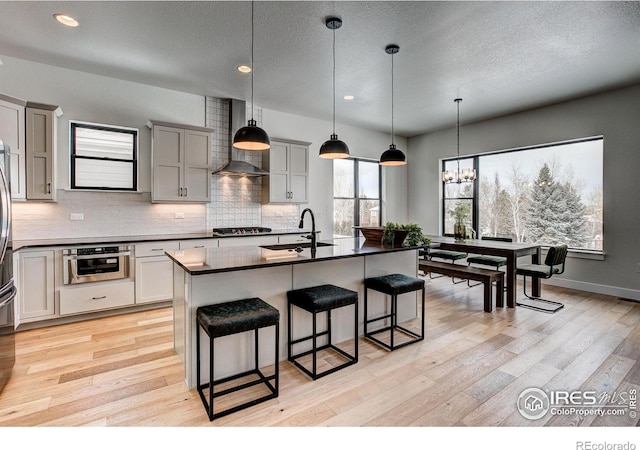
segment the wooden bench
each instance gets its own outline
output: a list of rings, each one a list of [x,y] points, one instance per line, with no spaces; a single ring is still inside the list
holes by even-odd
[[[484,312],[492,312],[492,283],[496,281],[496,307],[504,307],[503,289],[504,281],[504,272],[499,271],[468,266],[457,265],[449,263],[426,260],[419,260],[419,269],[425,273],[433,272],[452,277],[464,278],[484,283]]]

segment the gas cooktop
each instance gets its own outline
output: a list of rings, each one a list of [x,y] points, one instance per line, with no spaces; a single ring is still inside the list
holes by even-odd
[[[272,228],[260,227],[229,227],[227,228],[213,228],[212,232],[214,236],[242,235],[268,233],[272,231]]]

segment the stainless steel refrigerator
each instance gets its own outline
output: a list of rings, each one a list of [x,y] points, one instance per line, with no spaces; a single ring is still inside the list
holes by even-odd
[[[9,166],[9,149],[0,139],[0,392],[4,387],[11,374],[15,361],[15,332],[14,301],[17,291],[14,283],[13,272],[13,254],[11,234],[11,204]]]

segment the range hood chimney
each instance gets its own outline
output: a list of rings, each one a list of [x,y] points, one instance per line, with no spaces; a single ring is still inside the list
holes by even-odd
[[[246,118],[246,102],[241,100],[231,99],[229,105],[229,150],[229,162],[221,168],[214,171],[213,174],[220,175],[245,176],[263,176],[270,173],[245,161],[238,158],[237,155],[238,150],[233,147],[233,138],[237,130],[245,126]]]

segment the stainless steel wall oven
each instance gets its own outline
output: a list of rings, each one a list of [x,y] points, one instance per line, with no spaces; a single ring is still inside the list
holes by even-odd
[[[63,264],[63,285],[78,284],[100,281],[123,279],[130,278],[132,253],[133,246],[127,245],[117,245],[115,246],[110,246],[75,248],[65,249],[62,252]]]

